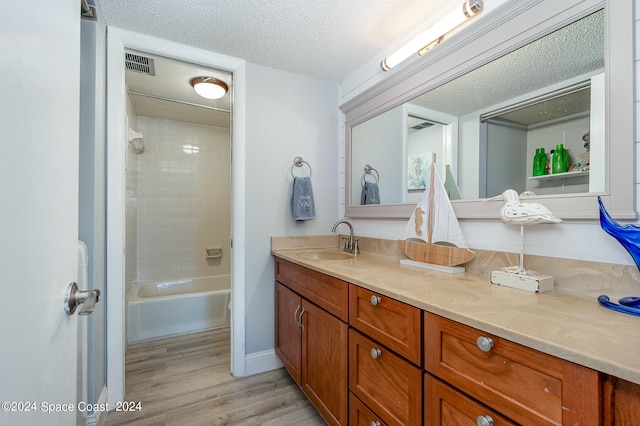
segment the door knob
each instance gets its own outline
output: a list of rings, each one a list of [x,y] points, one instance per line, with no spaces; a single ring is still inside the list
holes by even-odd
[[[78,313],[78,315],[87,315],[93,312],[95,305],[100,299],[100,290],[97,289],[84,291],[79,290],[77,283],[71,281],[67,288],[67,296],[65,297],[64,306],[65,312],[69,315],[73,315],[80,304],[82,307]]]

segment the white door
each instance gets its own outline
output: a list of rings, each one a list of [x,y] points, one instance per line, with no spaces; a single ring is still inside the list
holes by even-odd
[[[67,284],[77,279],[78,179],[78,144],[80,33],[80,0],[55,0],[29,5],[23,2],[3,1],[0,7],[0,348],[0,425],[74,425],[76,417],[77,316],[65,315],[63,305]]]

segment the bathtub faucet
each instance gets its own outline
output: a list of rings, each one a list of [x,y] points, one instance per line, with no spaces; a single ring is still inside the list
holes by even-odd
[[[355,254],[360,254],[359,245],[360,240],[355,238],[352,224],[346,220],[338,220],[334,225],[331,232],[336,232],[337,226],[342,223],[348,225],[350,232],[349,237],[343,237],[345,240],[345,245],[343,251],[349,252]]]

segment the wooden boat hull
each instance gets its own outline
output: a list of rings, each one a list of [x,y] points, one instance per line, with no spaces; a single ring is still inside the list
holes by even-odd
[[[411,259],[416,261],[443,266],[453,266],[460,265],[469,261],[475,256],[476,253],[466,248],[434,244],[429,244],[425,242],[421,242],[405,240],[397,240],[398,247]]]

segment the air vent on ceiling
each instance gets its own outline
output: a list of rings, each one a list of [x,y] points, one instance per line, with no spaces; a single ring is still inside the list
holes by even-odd
[[[125,53],[125,66],[126,70],[133,71],[153,76],[155,75],[154,60],[150,58],[135,54],[129,53]]]
[[[435,124],[434,123],[427,121],[426,122],[423,118],[411,115],[409,115],[408,118],[408,124],[409,132],[420,130],[431,126]]]

